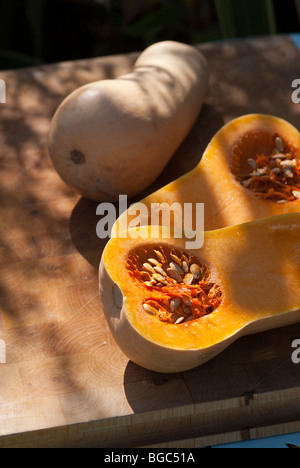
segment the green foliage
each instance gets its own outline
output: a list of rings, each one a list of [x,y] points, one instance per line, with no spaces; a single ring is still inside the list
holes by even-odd
[[[286,0],[282,3],[277,0],[97,0],[0,0],[0,69],[25,66],[46,62],[65,60],[141,50],[151,43],[167,39],[180,41],[192,44],[229,38],[271,34],[289,31],[296,32],[295,24],[299,28],[300,0]],[[291,30],[288,25],[282,26],[282,17],[285,11],[289,6]]]
[[[273,34],[277,32],[274,5],[272,0],[214,0],[220,28],[223,39],[224,38],[243,36],[251,36],[258,35]]]

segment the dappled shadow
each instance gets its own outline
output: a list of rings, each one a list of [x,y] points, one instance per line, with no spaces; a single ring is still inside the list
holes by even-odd
[[[290,345],[292,337],[299,338],[299,326],[265,334],[264,339],[244,338],[211,362],[193,371],[175,376],[163,376],[140,369],[121,356],[109,333],[98,298],[98,265],[105,242],[96,237],[96,204],[82,199],[62,182],[53,169],[46,148],[50,119],[64,97],[79,86],[98,79],[115,77],[131,70],[136,54],[127,56],[83,61],[1,73],[7,84],[7,103],[0,110],[0,339],[5,341],[7,366],[0,369],[6,374],[0,385],[1,408],[11,415],[8,430],[12,433],[52,426],[118,416],[117,409],[122,408],[122,415],[179,407],[216,399],[236,398],[250,391],[269,391],[298,386],[298,377],[290,366]],[[190,134],[156,182],[132,202],[137,201],[194,168],[198,163],[210,139],[219,128],[230,119],[249,112],[272,112],[300,126],[300,110],[290,102],[290,81],[300,74],[299,55],[289,39],[275,39],[203,45],[201,49],[207,57],[211,70],[210,86],[203,111]],[[23,402],[31,415],[36,416],[32,427],[28,427],[28,413],[22,408]],[[179,197],[184,200],[184,187]],[[212,195],[211,205],[217,205]],[[46,422],[41,415],[47,415]]]
[[[101,218],[96,214],[98,203],[82,198],[81,198],[75,206],[70,217],[70,234],[74,245],[78,252],[96,269],[98,270],[103,250],[109,238],[101,239],[97,236],[96,228],[98,223]]]
[[[260,427],[288,423],[299,420],[300,412],[295,393],[299,387],[300,369],[291,360],[292,350],[291,343],[300,336],[300,325],[298,324],[283,329],[279,329],[241,338],[212,360],[193,370],[179,374],[158,374],[141,368],[129,362],[124,373],[124,386],[127,400],[135,414],[147,413],[149,417],[144,420],[146,430],[152,427],[152,431],[144,436],[140,433],[136,438],[144,443],[158,442],[158,433],[160,443],[175,440],[194,439],[198,437],[242,430],[246,427]],[[167,419],[172,410],[176,414],[176,418]],[[157,421],[153,431],[153,420]]]
[[[272,391],[275,398],[281,399],[280,392],[298,388],[300,375],[297,368],[291,361],[291,344],[300,334],[299,324],[241,338],[220,355],[204,365],[191,371],[184,373],[184,379],[188,392],[182,403],[180,394],[172,394],[175,407],[198,405],[199,413],[192,407],[193,423],[185,429],[185,438],[217,433],[221,430],[228,431],[240,430],[244,427],[255,427],[270,424],[277,424],[297,420],[299,415],[295,401],[287,396],[286,411],[282,411],[275,406],[268,405],[262,410],[258,407],[252,411],[237,411],[236,408],[255,405],[255,395]],[[189,158],[186,168],[190,170],[198,164],[197,158],[209,142],[208,131],[212,122],[205,128],[207,112],[211,108],[214,115],[221,117],[216,122],[216,128],[221,122],[226,123],[232,119],[248,113],[261,113],[272,114],[286,119],[299,128],[300,124],[300,109],[291,102],[291,83],[300,72],[298,52],[288,38],[255,39],[203,45],[199,48],[206,55],[212,71],[209,92],[203,112],[189,138],[193,135],[194,141],[204,135],[205,145],[194,145],[200,153],[195,157]],[[155,412],[157,408],[169,408],[168,396],[175,376],[161,375],[161,387],[153,393],[155,373],[141,376],[139,384],[131,385],[131,374],[136,365],[129,363],[124,374],[124,382],[127,399],[130,405],[137,414],[143,411]],[[246,235],[245,246],[232,252],[232,267],[228,273],[228,281],[232,287],[233,301],[247,312],[248,308],[242,291],[237,288],[236,275],[243,275],[243,267],[250,269],[251,247]],[[276,271],[277,277],[281,279],[273,292],[279,300],[278,307],[286,300],[289,289],[285,279],[286,259],[280,249],[271,266],[271,271]],[[207,426],[202,414],[206,403],[216,410],[226,401],[233,406],[227,414],[220,412],[221,421],[217,418]],[[166,181],[171,182],[182,175],[181,171],[184,158],[180,150],[170,163],[172,177]],[[175,197],[180,202],[196,201],[197,195],[197,186],[195,188],[193,201],[188,199],[183,185],[174,185]],[[259,280],[252,278],[257,288],[272,294],[265,277]],[[205,179],[201,181],[204,186],[202,193],[209,191],[211,196],[210,205],[217,207],[217,201]],[[253,295],[250,309],[258,304]],[[154,195],[150,201],[161,202],[160,198]],[[161,404],[156,401],[158,393],[162,397]],[[263,271],[264,263],[261,256],[261,274]],[[160,189],[161,185],[157,180],[156,189]],[[175,379],[182,381],[181,373]],[[287,63],[293,63],[292,67],[287,67]],[[173,167],[176,157],[177,167]],[[219,217],[224,215],[218,212]]]
[[[69,93],[87,82],[105,78],[111,78],[130,70],[135,53],[127,57],[118,57],[59,64],[0,73],[7,85],[7,102],[0,109],[0,338],[5,344],[5,355],[2,359],[0,374],[0,422],[9,410],[12,416],[1,424],[3,435],[52,426],[62,426],[73,421],[84,420],[85,412],[80,409],[89,403],[81,392],[99,384],[98,373],[90,370],[90,376],[86,371],[90,366],[93,370],[95,353],[100,357],[109,347],[108,330],[101,308],[98,292],[98,270],[97,266],[101,253],[98,245],[92,237],[87,242],[89,228],[85,212],[81,211],[81,219],[70,234],[70,219],[80,196],[64,184],[54,170],[47,151],[47,138],[51,119],[57,107]],[[64,394],[78,395],[78,407],[70,409],[66,397],[63,411],[58,397]],[[100,407],[96,409],[99,416],[108,410]],[[87,256],[90,262],[79,252],[88,249]],[[83,372],[77,372],[81,361]],[[19,408],[16,414],[14,408],[16,404]]]

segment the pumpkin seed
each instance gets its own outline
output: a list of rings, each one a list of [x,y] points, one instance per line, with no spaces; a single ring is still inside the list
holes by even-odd
[[[143,266],[144,269],[149,272],[153,274],[154,272],[155,274],[155,271],[153,267],[148,263],[144,263]]]
[[[200,278],[202,275],[202,271],[200,267],[196,264],[193,264],[192,266],[191,264],[190,271],[193,276],[195,280],[200,279]]]
[[[175,323],[175,325],[181,324],[185,319],[184,317],[180,317],[180,319],[179,317]]]
[[[148,304],[143,304],[143,307],[146,312],[151,315],[156,316],[158,312],[158,309],[157,309],[152,306]]]
[[[164,270],[160,267],[159,266],[155,266],[154,269],[157,273],[164,277],[168,276],[167,275]]]
[[[185,277],[183,281],[186,284],[191,285],[193,282],[194,278],[193,274],[189,273],[185,276]]]
[[[154,252],[156,256],[158,259],[159,260],[162,262],[164,262],[164,257],[160,251],[156,250],[154,250]]]
[[[172,262],[169,264],[170,268],[175,269],[179,274],[183,275],[184,273],[183,269],[178,264],[174,262]]]
[[[180,298],[172,298],[170,302],[170,308],[172,312],[176,312],[181,306],[182,302]]]
[[[284,142],[280,137],[276,137],[275,140],[275,142],[276,150],[281,153],[283,152],[285,147]]]
[[[180,283],[182,282],[182,278],[176,269],[171,268],[170,267],[167,271],[168,276],[177,282]]]

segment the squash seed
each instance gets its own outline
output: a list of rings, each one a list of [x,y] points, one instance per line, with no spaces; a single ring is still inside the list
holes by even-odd
[[[156,256],[158,259],[159,260],[162,262],[164,262],[164,258],[163,254],[159,251],[158,250],[154,250],[154,252]]]
[[[275,174],[280,174],[281,173],[281,169],[278,167],[276,167],[272,169],[272,172]]]
[[[170,253],[170,257],[174,260],[174,262],[180,266],[181,268],[181,261],[178,257],[177,255]]]
[[[156,285],[156,281],[154,281],[153,279],[149,281],[145,281],[144,283],[147,287],[151,287],[155,285]]]
[[[191,315],[185,319],[185,322],[189,322],[193,320],[194,320],[194,319],[193,315]]]
[[[256,170],[257,168],[257,164],[255,160],[251,158],[249,158],[248,161],[249,166],[253,169]]]
[[[154,269],[157,273],[164,277],[168,276],[167,275],[164,270],[160,267],[159,266],[155,266]]]
[[[186,306],[185,306],[183,310],[184,314],[187,314],[185,315],[190,316],[192,312],[190,308]]]
[[[179,274],[183,275],[184,273],[183,269],[178,264],[174,262],[172,262],[169,264],[170,268],[175,269]]]
[[[295,177],[294,176],[293,172],[289,169],[286,169],[282,172],[284,172],[284,174],[286,177],[291,179]]]
[[[189,271],[188,263],[184,260],[182,262],[182,268],[184,272],[184,273],[188,273]]]
[[[194,265],[191,265],[190,270],[191,274],[193,275],[194,279],[199,280],[202,275],[202,271],[200,267],[196,264],[192,264]]]
[[[159,282],[164,283],[166,282],[165,277],[164,277],[161,275],[157,273],[155,273],[151,276],[155,279],[155,281],[159,283]]]
[[[146,312],[151,315],[156,316],[158,312],[158,310],[152,306],[148,304],[143,304],[143,307]]]
[[[242,185],[246,188],[248,188],[250,185],[252,181],[252,178],[249,178],[249,179],[242,181]]]
[[[194,278],[193,274],[189,273],[185,276],[185,277],[183,281],[186,284],[191,285],[193,282]]]
[[[186,255],[183,254],[182,257],[182,261],[185,261],[188,265],[189,261],[189,260]]]
[[[283,199],[282,200],[278,200],[277,203],[278,204],[286,204],[287,202],[287,200]]]
[[[176,269],[171,268],[170,267],[167,271],[168,276],[177,282],[180,283],[182,282],[182,278]]]
[[[276,137],[275,140],[275,144],[277,151],[281,153],[283,152],[285,147],[284,142],[280,137]]]
[[[275,159],[284,160],[288,157],[286,155],[279,152],[280,153],[277,153],[272,156],[271,155],[271,159],[274,159],[277,160]]]
[[[157,267],[161,266],[160,262],[158,260],[151,258],[149,258],[148,261],[148,263],[152,265],[153,266],[157,266]]]
[[[191,306],[193,303],[192,299],[189,297],[185,295],[182,296],[182,303],[183,301],[184,305],[189,306]]]
[[[297,166],[297,162],[296,161],[294,162],[291,160],[285,160],[280,162],[280,166],[286,169],[290,169],[291,170],[295,167]]]
[[[177,325],[182,323],[185,319],[184,317],[182,317],[178,318],[178,320],[173,324]]]
[[[155,274],[155,271],[153,267],[148,263],[144,263],[143,266],[144,269],[149,272],[153,274],[154,272]]]
[[[171,312],[176,312],[181,306],[182,302],[180,298],[172,298],[170,302],[170,306]]]
[[[294,197],[300,201],[300,191],[293,191],[293,195],[296,196]]]

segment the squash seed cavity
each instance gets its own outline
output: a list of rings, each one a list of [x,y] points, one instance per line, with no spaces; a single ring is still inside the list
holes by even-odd
[[[174,250],[167,245],[159,247],[160,249],[148,247],[143,249],[139,248],[130,253],[127,263],[129,273],[138,286],[145,289],[145,299],[142,303],[143,312],[154,317],[162,322],[178,326],[197,320],[215,311],[221,305],[223,296],[220,286],[211,280],[211,275],[207,266],[200,263],[199,259],[192,255]]]
[[[236,178],[244,188],[253,192],[259,198],[279,204],[286,204],[284,203],[299,201],[300,183],[300,154],[298,149],[288,143],[278,134],[269,134],[265,132],[252,132],[244,136],[233,148],[232,167],[232,171]]]

